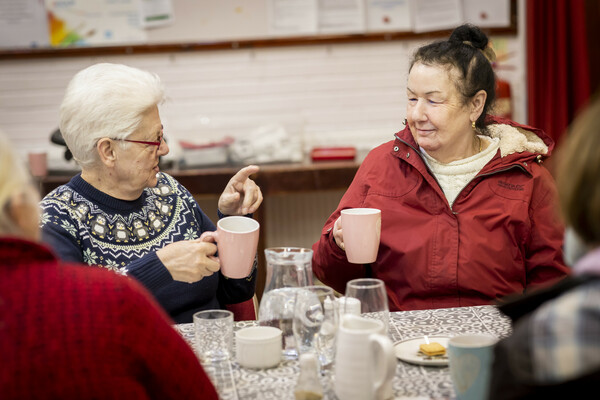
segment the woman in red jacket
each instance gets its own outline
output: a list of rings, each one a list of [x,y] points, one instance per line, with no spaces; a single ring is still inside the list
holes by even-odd
[[[407,86],[406,128],[395,134],[395,139],[372,150],[365,159],[338,207],[325,224],[320,240],[314,244],[313,267],[317,278],[343,293],[347,280],[370,275],[385,281],[391,310],[424,309],[488,304],[501,297],[565,276],[567,272],[562,255],[563,227],[556,211],[556,188],[550,173],[541,165],[542,159],[549,156],[554,146],[553,140],[540,130],[488,115],[495,96],[495,79],[490,60],[494,55],[484,34],[473,25],[463,25],[455,30],[447,41],[437,42],[418,48],[411,62]],[[340,210],[355,207],[379,208],[382,212],[381,238],[377,261],[367,266],[348,263],[344,250]]]
[[[216,391],[192,350],[170,324],[170,319],[139,283],[108,270],[86,268],[76,264],[61,263],[49,249],[39,244],[39,196],[29,181],[28,175],[4,137],[0,134],[0,350],[2,366],[0,370],[0,398],[8,399],[218,399]]]

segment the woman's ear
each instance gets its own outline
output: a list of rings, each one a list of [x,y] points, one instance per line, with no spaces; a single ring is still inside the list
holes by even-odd
[[[32,187],[31,189],[13,194],[8,205],[8,215],[16,226],[20,229],[22,236],[30,240],[39,241],[40,237],[39,218],[40,218],[39,201],[39,196],[35,195]]]
[[[113,166],[116,160],[116,155],[114,146],[115,146],[114,142],[108,138],[103,138],[98,141],[96,145],[100,160],[104,165],[109,166]]]
[[[487,92],[484,90],[480,90],[474,95],[470,101],[471,111],[471,121],[475,121],[481,116],[487,97]]]

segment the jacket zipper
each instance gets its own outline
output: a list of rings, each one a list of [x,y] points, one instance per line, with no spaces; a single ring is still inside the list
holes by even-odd
[[[476,175],[469,183],[471,183],[474,179],[481,178],[504,172],[516,168],[520,169],[526,174],[530,175],[526,169],[519,164],[513,164],[505,168],[498,170],[491,171],[480,175]],[[425,161],[421,153],[410,144],[400,138],[396,135],[394,135],[396,139],[403,143],[415,151],[419,155],[430,174],[434,179],[440,188],[441,189],[439,182]],[[458,215],[453,209],[448,203],[450,209],[453,215]],[[466,187],[466,186],[457,194],[456,198],[458,198],[462,192]]]

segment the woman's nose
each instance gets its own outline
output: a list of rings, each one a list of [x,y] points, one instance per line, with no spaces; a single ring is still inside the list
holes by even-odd
[[[169,148],[167,142],[162,137],[158,150],[158,154],[159,156],[163,156],[169,153]]]
[[[426,114],[423,102],[420,100],[418,100],[411,109],[411,119],[417,121],[422,121],[427,119]]]

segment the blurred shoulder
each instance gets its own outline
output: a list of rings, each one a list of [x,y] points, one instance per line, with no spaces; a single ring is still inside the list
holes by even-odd
[[[78,288],[82,291],[99,296],[119,297],[140,296],[146,297],[146,291],[141,284],[134,279],[114,270],[97,266],[90,266],[85,264],[75,263],[62,263],[58,265],[60,278],[66,282],[70,282],[70,286]]]
[[[600,368],[600,302],[600,280],[596,279],[590,281],[571,290],[554,300],[544,304],[531,316],[530,327],[532,334],[532,353],[536,378],[543,382],[555,383],[570,380],[587,374],[591,371]],[[552,362],[561,359],[561,363]]]

